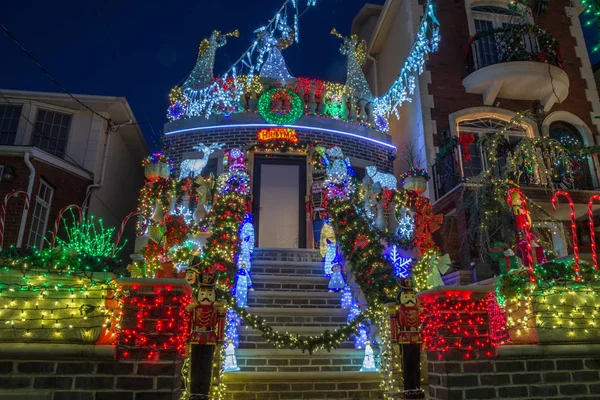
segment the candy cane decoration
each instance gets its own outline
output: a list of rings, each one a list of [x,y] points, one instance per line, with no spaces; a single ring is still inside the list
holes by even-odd
[[[0,250],[2,250],[5,227],[6,212],[7,204],[10,198],[14,197],[18,197],[19,195],[23,195],[25,199],[24,207],[24,211],[29,210],[30,201],[28,193],[24,191],[11,191],[5,196],[0,213]]]
[[[140,216],[146,219],[148,224],[149,219],[143,212],[139,211],[134,211],[127,215],[124,219],[117,234],[117,236],[111,253],[111,257],[113,257],[116,252],[117,248],[122,236],[125,227],[127,223],[132,217],[136,216]]]
[[[588,215],[589,221],[590,237],[594,269],[599,270],[597,256],[597,251],[595,237],[595,227],[593,217],[593,204],[595,200],[600,200],[600,195],[593,195],[590,199],[588,203]]]
[[[64,207],[60,210],[55,220],[54,226],[51,233],[50,248],[54,248],[60,223],[63,215],[67,210],[71,209],[75,209],[78,214],[78,220],[77,218],[78,224],[82,222],[83,215],[81,207],[75,204],[71,204]]]
[[[529,222],[529,218],[525,218],[525,238],[527,246],[527,256],[529,272],[531,282],[535,282],[533,256],[530,231],[531,227]],[[522,206],[526,214],[529,215],[529,212],[524,194],[517,188],[510,188],[507,193],[506,199],[510,207],[512,207],[512,193],[516,192],[519,196],[522,202]]]
[[[576,280],[579,281],[581,280],[581,275],[579,253],[576,224],[574,203],[569,193],[563,190],[559,190],[554,193],[552,200],[552,207],[555,212],[558,204],[558,197],[562,196],[566,197],[569,202],[570,210],[571,226],[573,245],[575,265]]]

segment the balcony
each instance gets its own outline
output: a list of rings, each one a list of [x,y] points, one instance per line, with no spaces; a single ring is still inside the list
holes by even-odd
[[[513,25],[513,26],[477,33],[468,44],[466,58],[468,76],[462,80],[467,93],[482,94],[484,105],[493,105],[497,98],[520,100],[540,100],[546,112],[558,101],[563,101],[568,95],[570,83],[568,75],[562,70],[562,58],[558,43],[549,33],[534,25]]]
[[[435,200],[439,199],[461,184],[475,183],[477,177],[487,169],[487,161],[480,145],[471,145],[470,152],[472,156],[471,161],[465,162],[462,156],[460,148],[456,148],[444,154],[439,154],[431,169]],[[567,190],[571,191],[588,190],[598,190],[600,186],[593,177],[598,175],[594,163],[588,163],[586,159],[573,166],[573,174],[564,177],[564,170],[552,162],[548,161],[547,168],[553,168],[556,173],[556,179],[550,182],[542,182],[536,175],[534,171],[529,171],[524,168],[520,171],[518,182],[521,188],[544,189],[544,194],[548,190]],[[499,177],[503,176],[507,160],[510,155],[510,148],[504,148],[500,156],[495,176]]]

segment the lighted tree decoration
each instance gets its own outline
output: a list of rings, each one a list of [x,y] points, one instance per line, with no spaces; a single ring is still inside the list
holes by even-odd
[[[66,235],[66,239],[57,238],[57,241],[60,246],[89,256],[98,257],[111,257],[113,250],[115,239],[115,227],[108,228],[104,227],[102,219],[97,220],[92,216],[85,215],[80,222],[74,221],[69,225],[64,223]],[[117,247],[116,253],[122,249],[125,245],[126,241],[122,245]]]

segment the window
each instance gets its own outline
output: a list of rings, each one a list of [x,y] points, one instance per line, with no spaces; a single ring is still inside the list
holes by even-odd
[[[60,157],[64,156],[66,148],[70,125],[72,116],[68,114],[61,113],[48,110],[40,109],[37,115],[34,132],[32,138],[32,145]]]
[[[508,139],[504,146],[502,146],[498,155],[498,173],[501,174],[506,165],[507,159],[510,152],[527,133],[525,128],[517,125],[509,126],[508,121],[493,117],[483,117],[463,120],[458,123],[458,133],[474,133],[476,140],[482,135],[498,132],[504,129]],[[487,166],[487,155],[481,145],[474,143],[469,146],[470,161],[465,161],[463,155],[463,178],[469,178],[474,177],[480,174]]]
[[[505,32],[499,32],[495,34],[485,35],[474,41],[473,48],[475,58],[473,66],[477,69],[502,62],[513,61],[513,53],[515,49],[511,49],[509,45],[511,27],[517,25],[524,23],[519,16],[514,14],[509,10],[504,8],[492,6],[480,6],[471,8],[474,25],[475,33],[480,33],[492,31],[496,29],[504,28]],[[539,51],[539,47],[535,36],[526,34],[523,38],[524,49],[529,53],[535,53]]]
[[[41,180],[35,201],[35,205],[32,217],[30,232],[29,236],[28,247],[35,247],[42,250],[44,243],[44,238],[47,227],[49,212],[54,190],[49,184],[42,180]]]
[[[572,159],[572,176],[568,175],[564,166],[559,165],[558,172],[560,179],[558,183],[564,186],[564,188],[569,188],[585,190],[586,189],[593,189],[593,185],[587,156],[583,156],[571,155]],[[578,146],[584,143],[580,134],[574,126],[565,122],[553,122],[550,127],[550,137],[556,140],[568,149],[574,146]]]
[[[20,117],[21,116],[22,106],[0,105],[0,145],[14,145]]]

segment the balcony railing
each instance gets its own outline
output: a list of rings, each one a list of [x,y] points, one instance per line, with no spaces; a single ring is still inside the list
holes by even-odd
[[[485,160],[480,159],[478,165],[473,165],[474,160],[467,163],[461,160],[460,150],[458,148],[437,158],[431,169],[435,198],[437,200],[462,183],[466,183],[484,171],[487,167]],[[572,175],[563,177],[561,166],[551,165],[556,171],[557,178],[550,182],[541,182],[534,172],[523,169],[519,177],[519,186],[528,188],[546,188],[568,190],[600,190],[600,185],[594,181],[593,176],[599,176],[594,162],[589,163],[587,158],[572,166]],[[506,155],[500,155],[494,176],[499,177],[503,175],[506,162]]]
[[[562,68],[562,55],[557,41],[547,32],[541,28],[534,25],[521,24],[523,25],[514,25],[478,33],[472,37],[467,47],[466,61],[468,74],[488,66],[511,61],[527,61],[547,63]]]

